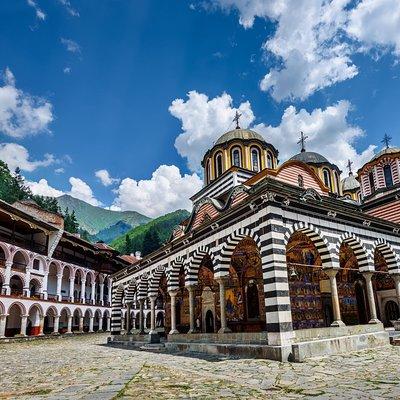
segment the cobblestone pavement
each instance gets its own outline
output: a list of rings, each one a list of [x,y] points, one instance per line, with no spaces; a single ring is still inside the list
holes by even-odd
[[[264,360],[237,360],[207,356],[192,357],[162,353],[154,353],[109,347],[102,345],[107,341],[105,333],[68,338],[5,344],[0,344],[0,399],[138,399],[221,399],[225,398],[258,399],[371,399],[400,399],[400,347],[389,346],[381,349],[311,360],[301,364],[282,363]]]

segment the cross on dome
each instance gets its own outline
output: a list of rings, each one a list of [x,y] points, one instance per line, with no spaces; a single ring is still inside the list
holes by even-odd
[[[385,144],[387,149],[390,147],[390,143],[392,139],[393,138],[385,133],[383,140],[380,142]]]
[[[236,110],[235,116],[233,120],[233,122],[236,122],[236,129],[240,129],[239,122],[239,121],[241,117],[243,115]]]
[[[308,140],[308,136],[305,136],[303,132],[304,131],[301,131],[301,135],[300,140],[296,143],[301,145],[301,152],[305,152],[306,151],[305,146],[305,142],[307,138]]]
[[[349,175],[352,175],[352,168],[353,162],[349,159],[347,164],[347,168],[349,172]]]

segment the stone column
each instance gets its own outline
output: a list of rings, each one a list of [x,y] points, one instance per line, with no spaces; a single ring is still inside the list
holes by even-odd
[[[168,292],[170,296],[171,302],[171,329],[169,333],[170,334],[179,334],[179,332],[176,327],[176,300],[177,290],[173,290]]]
[[[107,331],[110,332],[111,328],[111,317],[107,317]]]
[[[96,303],[95,294],[96,293],[95,290],[95,284],[96,286],[95,280],[93,283],[92,281],[91,288],[91,304],[95,304]]]
[[[37,335],[42,336],[44,335],[44,316],[40,316],[39,325],[39,334]]]
[[[54,319],[54,322],[53,333],[51,334],[55,335],[59,335],[59,325],[60,315],[56,315]]]
[[[131,315],[131,303],[127,303],[126,306],[127,308],[125,321],[126,325],[126,334],[129,334],[130,332]]]
[[[149,335],[149,339],[150,343],[159,343],[160,339],[157,331],[156,330],[155,323],[156,315],[155,317],[156,309],[155,311],[156,300],[157,296],[151,296],[150,299],[150,307],[151,313],[150,311],[151,325]]]
[[[57,301],[61,301],[62,299],[61,291],[62,283],[62,278],[63,274],[61,273],[62,274],[57,274],[57,284],[56,291]]]
[[[90,316],[89,319],[89,331],[87,332],[93,333],[94,331],[93,327],[94,325],[94,316]]]
[[[23,288],[23,296],[28,297],[30,297],[30,287],[29,289],[30,281],[30,275],[31,277],[30,267],[28,266],[26,266],[25,282],[25,286]]]
[[[377,314],[375,301],[373,288],[372,279],[373,274],[372,270],[367,272],[363,272],[362,274],[365,280],[366,284],[367,294],[370,313],[371,318],[369,322],[367,323],[371,324],[375,324],[380,322],[377,317]]]
[[[46,300],[48,299],[48,272],[43,276],[42,293],[43,299]]]
[[[15,335],[18,336],[22,337],[26,336],[26,332],[27,326],[28,315],[22,315],[21,318],[21,324],[20,333],[19,335]]]
[[[222,277],[218,278],[220,297],[220,305],[221,327],[218,333],[228,333],[232,331],[227,327],[226,314],[226,309],[225,288],[225,283],[226,279],[225,277]]]
[[[100,303],[103,307],[104,303],[104,283],[100,283],[99,285],[100,289]]]
[[[107,301],[110,306],[112,303],[112,281],[113,280],[109,279],[108,290],[108,297]]]
[[[7,316],[5,315],[1,315],[0,318],[0,338],[1,338],[5,337],[6,321]]]
[[[79,332],[82,333],[83,333],[84,319],[83,315],[82,317],[81,315],[79,318]]]
[[[144,311],[143,313],[144,307],[144,300],[146,299],[140,299],[139,302],[139,318],[140,324],[139,328],[140,332],[138,333],[143,334],[145,333],[144,324]]]
[[[5,279],[4,281],[2,290],[4,294],[9,295],[11,294],[10,282],[11,276],[12,261],[6,261],[5,264]]]
[[[74,302],[74,283],[75,279],[74,277],[70,277],[69,280],[69,300],[70,302]]]
[[[66,334],[72,334],[72,325],[73,317],[72,315],[68,315],[67,330]]]
[[[103,318],[101,315],[99,318],[99,327],[98,332],[103,332]]]
[[[323,271],[329,277],[330,281],[331,295],[334,320],[331,325],[332,327],[336,327],[345,326],[345,325],[341,319],[340,307],[337,286],[336,276],[338,272],[338,269],[328,269]]]
[[[81,284],[81,303],[84,304],[85,304],[86,288],[86,279],[82,279]]]
[[[194,316],[195,310],[195,286],[193,285],[189,285],[191,286],[187,286],[187,288],[189,295],[189,316],[190,328],[188,332],[189,333],[194,333],[196,332],[195,319],[195,314]]]
[[[400,274],[394,274],[390,276],[393,278],[393,279],[395,283],[396,295],[399,308],[400,308]],[[399,319],[400,321],[400,318]]]

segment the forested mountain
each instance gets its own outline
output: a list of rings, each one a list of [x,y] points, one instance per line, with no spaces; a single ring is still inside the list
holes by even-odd
[[[168,240],[174,227],[190,216],[189,212],[185,210],[178,210],[176,211],[162,216],[151,221],[144,225],[139,226],[133,229],[111,242],[111,246],[113,247],[122,253],[129,254],[138,251],[145,255],[159,248],[164,242]]]
[[[81,229],[86,231],[91,235],[96,235],[101,231],[107,229],[121,221],[133,228],[146,223],[150,221],[151,219],[135,211],[114,211],[94,206],[68,195],[64,195],[57,198],[60,207],[63,212],[66,208],[70,211],[74,211],[77,221]],[[120,231],[115,234],[120,234]]]

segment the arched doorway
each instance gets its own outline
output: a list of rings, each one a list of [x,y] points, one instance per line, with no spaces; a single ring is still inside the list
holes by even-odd
[[[97,332],[100,328],[100,322],[101,314],[100,310],[96,310],[95,315],[94,313],[93,327],[93,331]]]
[[[103,321],[102,328],[103,332],[107,332],[108,330],[108,320],[110,317],[109,311],[105,309],[103,317]]]
[[[390,321],[398,320],[400,317],[400,313],[398,304],[394,301],[392,300],[390,300],[386,302],[385,307],[385,321],[392,322]]]
[[[50,334],[54,332],[54,328],[55,318],[57,314],[57,310],[55,308],[51,307],[46,311],[46,314],[44,320],[44,333],[46,334]]]
[[[357,258],[353,250],[348,243],[345,242],[341,244],[339,256],[340,264],[340,270],[337,275],[337,284],[340,308],[342,321],[347,325],[367,324],[369,320],[369,311],[368,307],[365,281],[360,273]]]
[[[13,261],[12,270],[18,272],[26,273],[26,268],[29,262],[29,258],[28,255],[19,250],[14,254],[13,259]]]
[[[296,231],[290,238],[286,247],[286,257],[288,272],[290,300],[293,328],[294,330],[326,327],[330,326],[333,321],[333,316],[329,278],[323,273],[322,266],[321,257],[316,247],[309,237],[301,231]]]
[[[189,298],[188,291],[185,287],[185,273],[183,264],[182,264],[179,271],[179,289],[176,296],[176,324],[177,330],[181,333],[187,333],[189,330],[190,324],[189,317],[190,319],[189,312]]]
[[[79,309],[75,309],[74,313],[73,314],[72,327],[72,331],[75,332],[79,332],[80,318],[81,320],[82,315],[82,311]]]
[[[31,307],[28,314],[27,329],[27,333],[25,333],[29,336],[35,336],[40,334],[40,323],[43,316],[43,312],[40,306],[35,304],[31,306]]]
[[[5,336],[8,337],[12,337],[21,333],[21,329],[22,315],[26,314],[25,310],[21,304],[15,303],[13,304],[12,304],[8,311],[8,315],[6,321],[6,325]]]
[[[30,296],[32,298],[40,298],[41,296],[41,285],[40,281],[35,278],[32,278],[29,284]]]
[[[210,310],[209,309],[206,313],[205,318],[205,332],[208,333],[213,333],[215,332],[214,315],[212,311]]]
[[[14,296],[22,296],[23,294],[23,287],[24,285],[21,276],[17,275],[13,275],[10,280],[10,287],[11,295]]]
[[[60,315],[59,326],[59,332],[62,334],[67,332],[68,328],[68,318],[70,314],[71,314],[69,309],[65,308],[64,307],[61,311]]]
[[[56,300],[57,298],[57,280],[58,270],[59,272],[58,266],[56,263],[52,262],[49,266],[48,277],[47,287],[48,299],[51,300]]]
[[[237,245],[233,252],[231,259],[231,265],[229,271],[229,278],[225,286],[226,312],[228,327],[234,332],[258,332],[265,329],[265,306],[263,284],[263,277],[259,250],[253,239],[249,237],[244,237]],[[217,312],[217,317],[219,321],[219,315]],[[219,311],[219,306],[215,308]]]
[[[84,315],[83,327],[83,331],[85,332],[89,332],[90,324],[90,320],[93,314],[92,313],[90,309],[87,309]]]

